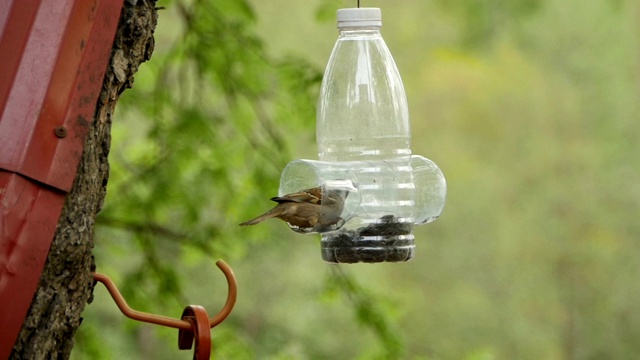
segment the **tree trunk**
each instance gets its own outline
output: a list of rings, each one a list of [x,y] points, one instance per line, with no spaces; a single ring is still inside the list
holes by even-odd
[[[68,359],[73,346],[73,337],[82,320],[81,315],[86,303],[91,302],[93,289],[92,271],[95,266],[92,255],[95,218],[103,204],[109,172],[108,155],[110,147],[110,128],[115,106],[120,94],[133,83],[133,76],[141,63],[149,59],[154,47],[153,34],[157,18],[154,0],[125,0],[111,54],[110,62],[107,69],[91,126],[86,140],[83,154],[73,186],[67,197],[38,287],[27,316],[12,352],[11,359]]]

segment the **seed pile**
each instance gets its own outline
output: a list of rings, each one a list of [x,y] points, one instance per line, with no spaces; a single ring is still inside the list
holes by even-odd
[[[410,260],[414,253],[414,240],[412,235],[413,223],[401,222],[393,215],[385,215],[376,222],[354,230],[340,230],[334,233],[324,234],[322,239],[321,248],[323,260],[336,263],[353,263],[362,262],[366,263],[389,262],[401,262]]]

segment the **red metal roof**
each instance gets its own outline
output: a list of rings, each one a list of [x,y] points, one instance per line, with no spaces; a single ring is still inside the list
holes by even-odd
[[[8,357],[30,305],[38,283],[65,199],[66,193],[71,189],[82,153],[87,132],[93,119],[98,97],[110,55],[123,0],[0,0],[0,149],[0,304],[0,359]]]

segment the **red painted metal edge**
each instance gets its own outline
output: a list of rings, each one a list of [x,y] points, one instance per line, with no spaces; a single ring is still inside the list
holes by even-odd
[[[44,265],[65,199],[65,193],[44,187],[39,184],[14,173],[0,171],[0,305],[0,359],[8,358],[18,333],[20,330],[36,289],[40,274]]]
[[[71,188],[82,151],[87,130],[92,120],[97,100],[96,94],[100,90],[123,0],[57,0],[43,2],[38,11],[11,88],[5,104],[0,102],[0,111],[4,108],[0,122],[0,168],[12,171],[65,191]],[[14,6],[8,22],[0,44],[5,43],[17,46],[11,37],[12,16],[23,3]],[[63,138],[58,137],[54,130],[59,127],[63,127],[67,135]],[[0,79],[9,79],[12,74],[3,74],[0,69]],[[22,27],[24,23],[17,23],[15,27]]]
[[[0,53],[2,57],[2,66],[0,66],[0,114],[4,113],[4,108],[16,73],[30,33],[40,2],[41,1],[26,1],[20,6],[16,6],[16,3],[22,0],[8,0],[6,1],[0,1],[0,28],[2,36],[0,39]]]
[[[33,138],[39,139],[30,145],[19,173],[57,188],[68,191],[72,186],[78,164],[82,155],[86,134],[93,119],[98,95],[102,85],[106,68],[119,18],[122,2],[111,0],[93,1],[75,1],[74,8],[61,45],[61,49],[39,117],[39,125],[33,133]],[[66,130],[66,137],[60,139],[55,133],[55,128],[61,126]]]
[[[0,10],[6,10],[0,17],[0,52],[3,64],[0,68],[0,305],[0,360],[8,357],[25,318],[37,286],[66,196],[73,183],[89,126],[93,118],[98,97],[108,62],[123,0],[57,0],[53,1],[21,0],[0,0]]]
[[[67,0],[58,1],[46,1],[37,8],[33,23],[28,33],[24,34],[21,30],[26,11],[18,10],[24,6],[19,0],[14,3],[2,36],[1,44],[8,44],[2,51],[19,62],[16,67],[3,71],[14,71],[0,77],[3,81],[2,87],[7,89],[4,103],[0,103],[1,114],[0,121],[0,168],[16,172],[25,160],[26,151],[33,141],[39,141],[32,137],[34,129],[38,126],[39,114],[42,108],[46,92],[51,79],[56,62],[71,8]],[[14,47],[23,51],[14,55]],[[15,33],[20,33],[21,38],[16,38]]]

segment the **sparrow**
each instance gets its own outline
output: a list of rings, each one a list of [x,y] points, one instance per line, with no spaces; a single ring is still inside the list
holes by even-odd
[[[271,218],[278,218],[288,223],[293,230],[306,233],[313,231],[318,232],[332,230],[343,225],[344,221],[340,216],[343,210],[345,200],[349,193],[349,190],[341,189],[331,189],[326,191],[320,186],[285,195],[280,197],[273,197],[269,200],[279,203],[273,209],[257,217],[240,224],[242,226],[254,225]]]

